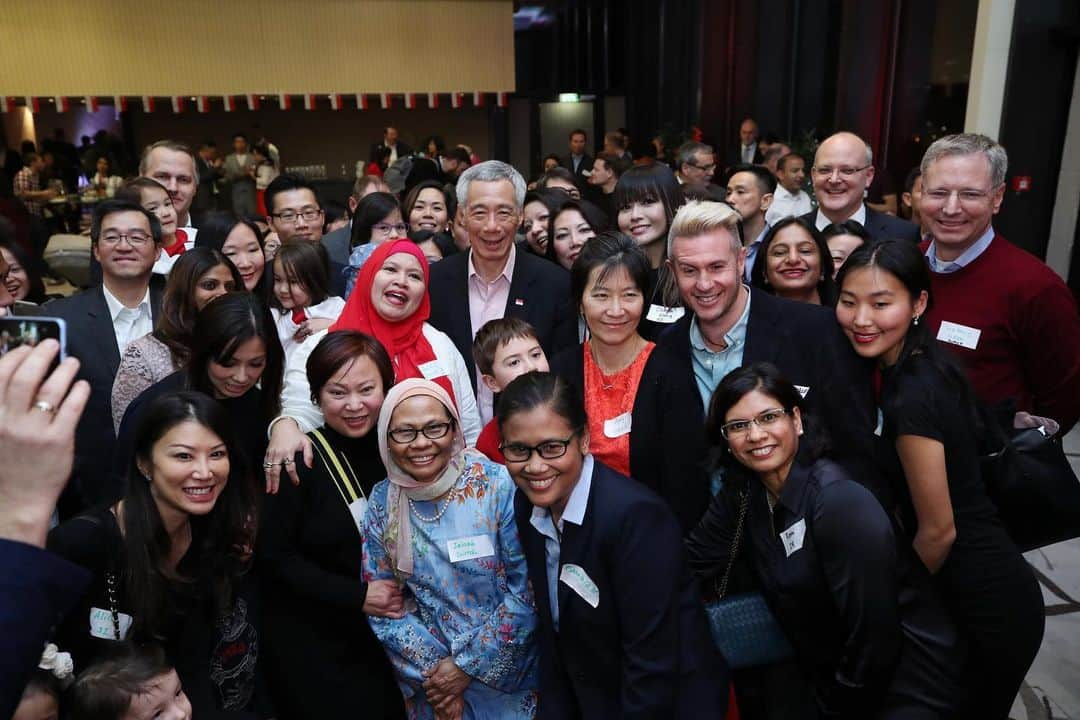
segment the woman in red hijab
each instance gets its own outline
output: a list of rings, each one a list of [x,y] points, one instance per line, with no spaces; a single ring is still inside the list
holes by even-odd
[[[410,240],[399,239],[386,241],[376,249],[361,268],[354,289],[337,321],[328,331],[345,330],[359,331],[376,338],[386,349],[393,363],[396,382],[411,378],[425,378],[438,384],[447,391],[457,407],[467,445],[473,447],[481,429],[480,418],[467,368],[458,350],[449,337],[426,322],[430,314],[428,262],[420,248]],[[270,473],[281,467],[292,477],[295,454],[303,451],[304,462],[310,466],[311,449],[305,434],[323,423],[321,412],[313,403],[307,407],[311,393],[307,382],[304,358],[287,368],[282,401],[283,414],[271,424],[271,440],[264,462],[268,477],[268,491],[276,492],[278,473]],[[304,404],[302,411],[294,406],[297,402]]]

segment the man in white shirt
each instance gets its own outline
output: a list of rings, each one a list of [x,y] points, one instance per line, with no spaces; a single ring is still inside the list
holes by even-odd
[[[804,215],[812,210],[812,202],[802,187],[805,180],[805,159],[800,155],[790,152],[778,158],[776,169],[777,186],[772,203],[766,215],[766,221],[770,226],[787,217]]]
[[[111,414],[111,391],[123,350],[134,340],[152,331],[161,301],[161,285],[151,285],[152,269],[161,247],[161,227],[156,217],[136,203],[120,199],[102,201],[95,209],[91,230],[92,251],[102,270],[102,284],[71,296],[50,302],[42,314],[63,318],[66,323],[66,353],[80,360],[79,377],[91,383],[91,396],[77,430],[75,469],[76,511],[96,503],[115,500],[121,490],[120,478],[111,477],[115,439]]]
[[[738,164],[760,164],[763,160],[763,153],[758,143],[759,133],[759,129],[756,121],[751,118],[745,118],[740,125],[740,141],[738,159]]]
[[[140,162],[139,175],[154,179],[167,188],[177,216],[178,227],[184,230],[188,237],[188,249],[194,245],[196,231],[191,222],[190,209],[198,187],[199,179],[195,155],[187,145],[171,140],[160,140],[148,146],[144,149]]]

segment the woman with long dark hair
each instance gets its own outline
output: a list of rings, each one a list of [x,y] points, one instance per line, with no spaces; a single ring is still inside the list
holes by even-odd
[[[271,281],[267,280],[266,263],[263,247],[264,234],[254,222],[240,219],[224,213],[213,213],[204,219],[196,236],[195,247],[208,247],[218,250],[232,261],[243,279],[243,288],[261,298],[269,297]]]
[[[835,305],[835,288],[833,280],[833,265],[829,247],[811,220],[800,217],[786,217],[768,229],[761,243],[750,277],[751,285],[771,294],[795,301],[828,306]]]
[[[404,612],[400,585],[388,580],[362,581],[363,520],[373,486],[387,476],[379,452],[375,427],[385,396],[394,382],[393,366],[384,348],[371,337],[355,331],[339,331],[323,336],[307,359],[307,374],[313,400],[323,412],[324,425],[308,434],[316,453],[311,469],[301,463],[296,467],[301,483],[281,482],[279,493],[266,498],[264,523],[257,554],[265,589],[265,631],[275,705],[279,718],[403,718],[403,704],[385,655],[365,619],[366,614],[396,619]]]
[[[266,447],[266,431],[269,423],[277,414],[283,377],[283,353],[274,321],[267,306],[251,293],[233,292],[214,299],[205,306],[196,319],[190,357],[185,367],[151,386],[130,403],[117,434],[117,468],[122,469],[131,453],[132,442],[137,433],[142,408],[156,397],[183,389],[199,391],[220,402],[233,422],[238,438],[236,453],[242,455],[249,466],[257,467]]]
[[[5,286],[15,303],[25,303],[40,304],[48,301],[43,281],[21,245],[16,242],[0,235],[0,253],[8,266],[8,273],[4,280]],[[19,313],[16,305],[15,314]]]
[[[824,455],[825,442],[803,410],[801,393],[770,363],[756,363],[725,375],[712,397],[706,426],[716,469],[723,469],[723,489],[713,500],[705,517],[686,541],[691,566],[696,574],[724,588],[734,562],[748,562],[768,603],[793,648],[822,717],[879,718],[952,718],[960,704],[959,682],[965,658],[954,631],[925,571],[904,547],[898,551],[890,519],[873,494]],[[790,712],[805,703],[805,709],[792,717],[819,716],[792,685],[785,687],[789,697],[768,697],[766,702],[782,704]]]
[[[614,198],[619,231],[632,238],[646,253],[651,268],[650,279],[645,298],[645,314],[640,331],[646,339],[655,340],[663,330],[680,318],[685,312],[671,271],[668,267],[666,250],[668,230],[676,212],[685,202],[683,191],[673,172],[665,165],[651,164],[634,167],[621,175],[615,189]]]
[[[917,555],[931,574],[956,624],[972,648],[966,683],[974,692],[970,718],[1005,718],[1041,643],[1045,623],[1042,594],[1030,568],[1000,522],[981,475],[979,463],[980,422],[973,390],[962,369],[934,338],[922,318],[931,307],[930,274],[923,254],[909,241],[887,240],[855,248],[838,273],[839,300],[836,311],[838,322],[860,356],[876,361],[879,376],[879,405],[883,418],[882,435],[894,452],[886,459],[891,462],[903,531]]]
[[[197,714],[252,709],[259,640],[249,604],[240,594],[257,528],[254,487],[233,437],[230,418],[218,403],[201,393],[184,391],[160,396],[148,405],[135,432],[126,465],[126,488],[123,497],[111,506],[91,510],[64,523],[49,534],[48,549],[87,568],[93,576],[88,590],[58,630],[58,641],[72,652],[77,667],[85,667],[121,642],[161,642],[180,675]]]
[[[168,276],[162,302],[162,311],[153,332],[130,343],[123,353],[113,386],[111,398],[114,430],[118,430],[127,407],[142,391],[176,371],[187,362],[193,340],[192,333],[197,313],[214,298],[244,287],[242,278],[233,263],[219,251],[209,247],[200,247],[181,254],[172,267]]]
[[[587,201],[571,198],[560,200],[549,216],[547,242],[545,253],[547,258],[569,271],[587,241],[608,229],[608,221],[601,209]]]

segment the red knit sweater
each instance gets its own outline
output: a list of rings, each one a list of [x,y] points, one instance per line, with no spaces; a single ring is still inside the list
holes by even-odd
[[[1080,417],[1080,321],[1076,301],[1063,281],[1042,262],[997,234],[988,248],[969,265],[949,274],[932,273],[933,307],[928,314],[929,327],[936,338],[943,320],[981,331],[974,351],[955,344],[947,344],[965,366],[976,393],[984,402],[993,403],[1012,397],[1016,399],[1018,408],[1057,420],[1066,432]]]

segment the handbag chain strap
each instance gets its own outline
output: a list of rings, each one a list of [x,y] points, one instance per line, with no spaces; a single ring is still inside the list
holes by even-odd
[[[740,493],[740,503],[739,512],[734,535],[732,541],[731,549],[727,566],[724,573],[716,587],[717,591],[717,599],[721,601],[726,593],[729,580],[737,555],[740,545],[749,504],[749,491],[747,490]]]

